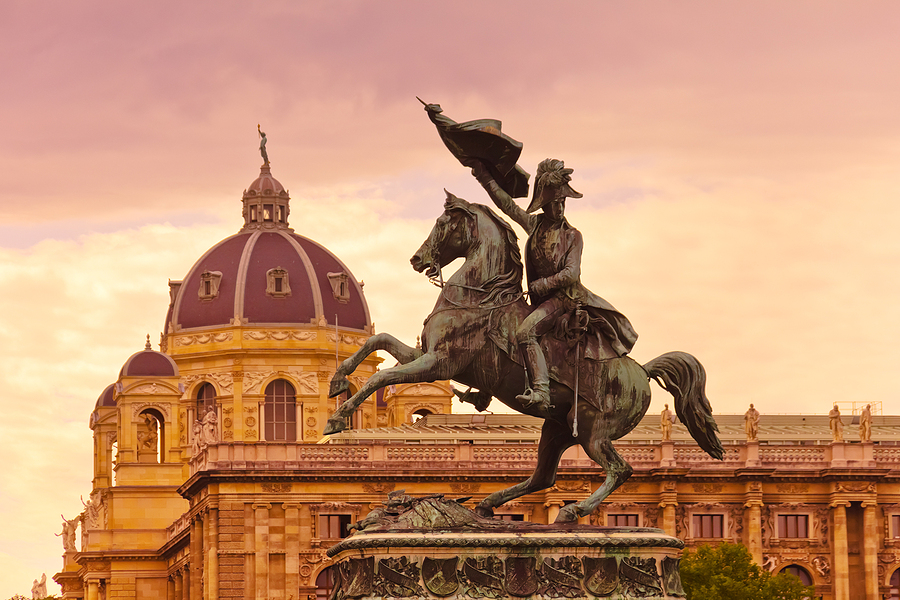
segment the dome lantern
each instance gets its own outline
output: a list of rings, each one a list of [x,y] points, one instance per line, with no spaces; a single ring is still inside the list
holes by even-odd
[[[289,229],[288,217],[290,210],[289,202],[290,198],[288,191],[271,174],[271,168],[269,164],[263,164],[260,169],[260,174],[242,194],[244,224],[242,231],[265,229]]]

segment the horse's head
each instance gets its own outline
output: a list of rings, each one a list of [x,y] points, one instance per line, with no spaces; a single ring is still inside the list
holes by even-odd
[[[476,215],[471,204],[445,190],[447,196],[444,207],[444,212],[437,220],[429,236],[409,261],[417,272],[425,271],[427,277],[437,277],[440,269],[457,258],[464,257],[473,240],[473,229],[476,219]]]

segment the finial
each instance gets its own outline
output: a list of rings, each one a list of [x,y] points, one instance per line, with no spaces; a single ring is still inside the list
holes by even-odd
[[[152,350],[152,348],[150,340],[150,336],[151,335],[147,334],[146,339],[145,350]]]

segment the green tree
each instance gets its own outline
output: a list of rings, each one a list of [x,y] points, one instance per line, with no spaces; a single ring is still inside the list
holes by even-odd
[[[688,600],[801,600],[814,597],[814,587],[804,586],[797,576],[785,573],[774,575],[754,563],[748,549],[740,544],[724,543],[715,547],[707,545],[700,546],[696,551],[686,550],[682,559],[680,571],[683,585]]]

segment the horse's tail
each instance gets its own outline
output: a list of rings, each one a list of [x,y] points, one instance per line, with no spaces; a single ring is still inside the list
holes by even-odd
[[[670,352],[657,357],[643,366],[649,377],[655,380],[667,391],[673,395],[676,414],[700,447],[713,457],[722,460],[725,452],[717,435],[718,427],[712,415],[712,410],[705,393],[706,375],[704,367],[694,356],[683,352]]]

